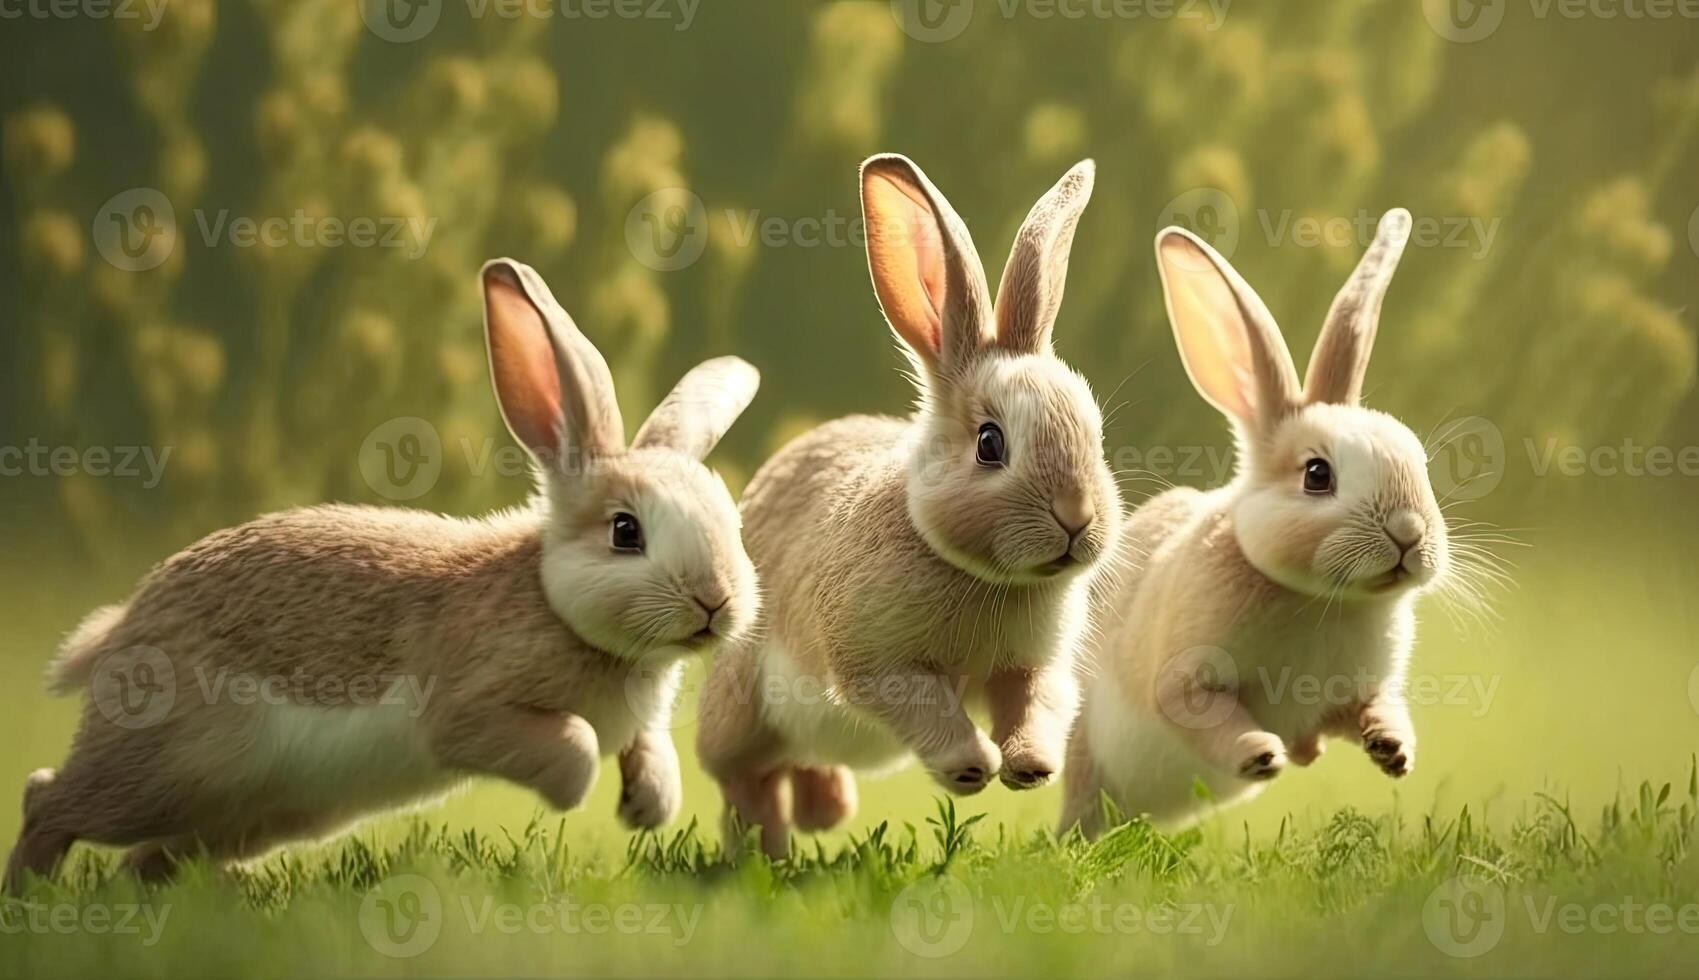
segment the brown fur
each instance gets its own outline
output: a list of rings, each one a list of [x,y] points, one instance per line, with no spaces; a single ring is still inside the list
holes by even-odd
[[[217,861],[249,858],[283,842],[328,835],[370,813],[439,796],[475,774],[529,786],[556,809],[578,807],[593,784],[602,754],[620,753],[622,820],[649,828],[670,819],[679,807],[679,772],[668,721],[684,658],[744,632],[759,598],[729,492],[699,462],[755,393],[756,372],[733,357],[710,361],[689,373],[645,425],[641,446],[627,451],[607,367],[530,268],[502,259],[484,268],[492,377],[509,428],[538,462],[543,491],[529,507],[476,521],[394,508],[327,506],[286,511],[207,536],[153,569],[125,604],[98,610],[71,636],[50,674],[55,691],[87,690],[82,721],[63,767],[34,773],[25,789],[23,830],[7,866],[4,887],[17,890],[29,874],[48,875],[74,840],[134,846],[125,863],[143,877],[164,877],[186,856],[203,853]],[[634,550],[609,537],[614,514],[643,515],[649,542]]]
[[[849,769],[883,768],[914,754],[951,793],[974,793],[999,776],[1014,789],[1042,785],[1060,771],[1077,689],[1070,669],[1085,623],[1087,576],[1119,521],[1118,499],[1102,456],[1100,418],[1086,385],[1049,350],[1050,327],[1061,298],[1066,249],[1092,183],[1089,165],[1074,168],[1032,211],[1000,293],[1011,307],[992,311],[980,263],[965,228],[930,182],[906,159],[878,156],[863,168],[871,273],[884,311],[920,373],[922,408],[911,418],[855,416],[829,422],[784,446],[754,477],[744,495],[745,542],[768,593],[759,633],[719,654],[704,693],[697,751],[726,796],[730,837],[757,823],[768,854],[786,853],[790,821],[818,830],[846,817],[854,805]],[[986,418],[1002,424],[1011,448],[1006,467],[992,469],[975,462],[975,438]],[[989,738],[964,710],[964,702],[988,706],[992,724]]]

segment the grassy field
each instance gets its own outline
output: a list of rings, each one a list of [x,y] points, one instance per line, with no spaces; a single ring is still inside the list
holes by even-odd
[[[1414,775],[1395,784],[1342,744],[1312,768],[1283,775],[1262,798],[1172,838],[1136,825],[1094,845],[1052,837],[1056,789],[1018,795],[997,787],[942,812],[933,785],[913,769],[863,786],[863,808],[846,831],[799,841],[799,858],[775,865],[748,854],[728,861],[714,842],[719,796],[689,759],[694,711],[687,697],[675,734],[686,759],[686,813],[667,836],[630,838],[613,821],[617,780],[604,777],[583,812],[542,815],[530,793],[486,781],[428,811],[373,821],[348,840],[288,851],[232,875],[197,867],[172,886],[148,892],[112,872],[112,854],[80,849],[59,881],[3,907],[0,976],[123,975],[1062,975],[1122,972],[1207,975],[1377,974],[1404,975],[1688,974],[1699,959],[1699,860],[1692,854],[1699,705],[1688,600],[1699,587],[1684,541],[1658,530],[1678,488],[1603,481],[1588,493],[1615,500],[1608,526],[1552,519],[1518,532],[1516,587],[1494,596],[1495,621],[1454,623],[1436,607],[1426,611],[1412,686],[1421,750]],[[9,566],[0,583],[14,599],[0,661],[0,841],[8,847],[17,829],[17,793],[28,770],[60,760],[77,705],[40,694],[39,671],[55,640],[89,605],[119,597],[145,560],[124,560],[108,569]]]
[[[751,852],[729,861],[692,826],[671,836],[635,838],[623,854],[580,850],[563,824],[539,823],[497,837],[419,821],[392,847],[375,847],[362,837],[318,851],[284,856],[230,876],[195,867],[176,885],[149,892],[112,875],[108,863],[86,852],[51,886],[8,908],[0,971],[7,975],[725,975],[1198,975],[1330,974],[1423,975],[1681,975],[1691,970],[1699,922],[1699,864],[1691,850],[1699,787],[1691,772],[1683,787],[1645,785],[1588,822],[1550,795],[1529,799],[1506,833],[1486,831],[1469,808],[1450,816],[1372,817],[1348,808],[1317,822],[1284,823],[1271,840],[1242,839],[1224,826],[1168,837],[1134,822],[1096,842],[993,829],[943,803],[922,827],[881,825],[834,848],[822,846],[776,865]]]

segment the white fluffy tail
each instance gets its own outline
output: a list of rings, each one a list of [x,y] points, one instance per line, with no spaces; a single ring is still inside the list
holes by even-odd
[[[86,616],[62,644],[47,671],[47,690],[53,695],[68,695],[86,687],[93,674],[99,656],[105,652],[104,643],[126,610],[123,604],[115,604],[98,608]]]

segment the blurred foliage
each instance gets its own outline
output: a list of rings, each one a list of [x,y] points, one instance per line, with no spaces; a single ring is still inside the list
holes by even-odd
[[[1284,323],[1300,362],[1359,245],[1302,247],[1272,231],[1289,220],[1377,214],[1400,203],[1422,216],[1493,223],[1492,247],[1414,247],[1392,292],[1371,377],[1371,400],[1425,432],[1456,416],[1487,416],[1512,440],[1553,436],[1586,444],[1699,438],[1693,410],[1695,351],[1694,125],[1699,116],[1699,24],[1537,18],[1515,4],[1492,39],[1455,45],[1428,28],[1418,4],[1388,0],[1237,1],[1215,30],[1207,19],[1042,20],[984,2],[962,37],[936,44],[907,37],[884,1],[704,3],[686,31],[678,21],[470,16],[471,5],[446,2],[429,37],[393,44],[365,29],[356,0],[169,0],[157,30],[119,19],[10,24],[0,38],[4,156],[0,209],[0,444],[171,446],[169,476],[153,493],[116,479],[4,480],[7,507],[88,547],[143,524],[172,539],[278,506],[329,499],[377,500],[358,471],[361,440],[392,416],[430,418],[448,447],[441,482],[421,504],[466,511],[515,498],[522,482],[477,474],[461,445],[505,440],[486,387],[475,270],[486,257],[508,253],[536,265],[613,365],[627,417],[636,422],[691,362],[737,351],[764,369],[764,392],[719,459],[736,484],[787,434],[841,411],[901,409],[909,399],[871,296],[858,237],[843,232],[815,246],[765,244],[750,222],[855,219],[855,165],[872,151],[899,150],[916,158],[966,217],[994,278],[1025,208],[1077,157],[1097,157],[1100,183],[1077,240],[1058,342],[1114,411],[1113,442],[1135,446],[1224,442],[1222,427],[1184,383],[1164,320],[1148,243],[1174,197],[1199,186],[1224,191],[1242,215],[1236,263]],[[434,223],[427,248],[231,247],[195,227],[219,214],[408,218]],[[89,233],[104,200],[133,186],[159,189],[176,207],[178,244],[159,268],[127,273],[102,260]],[[652,269],[628,246],[627,217],[651,193],[682,202],[686,188],[704,201],[708,232],[703,258],[677,272]]]

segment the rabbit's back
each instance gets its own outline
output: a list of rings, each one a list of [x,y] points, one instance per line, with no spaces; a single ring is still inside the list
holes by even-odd
[[[432,639],[423,633],[455,615],[455,608],[501,598],[504,618],[537,619],[548,612],[534,581],[540,522],[520,513],[491,521],[463,520],[410,510],[335,505],[284,511],[208,535],[154,568],[110,626],[97,654],[137,646],[157,647],[179,667],[199,664],[269,675],[297,672],[320,677],[384,673],[411,668],[410,658]]]

